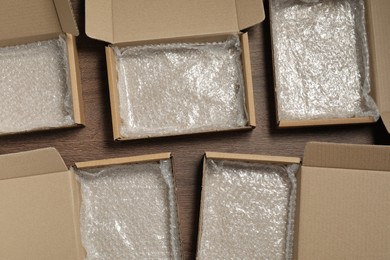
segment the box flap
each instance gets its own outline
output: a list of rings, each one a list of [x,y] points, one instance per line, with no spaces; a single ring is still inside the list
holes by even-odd
[[[298,228],[297,235],[297,247],[294,253],[296,258],[301,260],[322,259],[390,259],[390,199],[390,172],[382,171],[319,168],[303,166],[301,170],[300,183],[299,217],[297,223]],[[376,161],[374,153],[369,157]]]
[[[262,0],[200,0],[196,1],[186,0],[150,0],[146,1],[136,0],[86,0],[86,31],[87,35],[93,38],[113,43],[131,42],[156,39],[161,39],[214,34],[232,33],[261,22],[264,18],[263,4]]]
[[[390,40],[390,1],[386,0],[373,0],[371,1],[367,1],[367,14],[369,22],[368,25],[368,30],[370,46],[371,62],[371,74],[375,88],[375,97],[384,123],[389,133],[390,131],[390,123],[388,113],[390,113],[390,52],[388,48],[388,43]],[[383,116],[384,112],[388,115]]]
[[[303,166],[321,167],[332,168],[355,169],[385,171],[390,171],[390,148],[385,146],[360,145],[325,143],[310,142],[306,145],[303,160]]]
[[[79,216],[76,202],[78,198],[73,197],[73,189],[75,188],[72,174],[68,172],[57,173],[5,180],[0,180],[0,231],[0,259],[14,260],[19,259],[56,259],[79,260],[84,259],[78,227],[78,222]],[[47,158],[37,157],[37,162],[49,161],[56,158]],[[19,163],[23,164],[28,161],[23,161],[27,156],[20,158]],[[41,151],[41,156],[45,155],[45,151]],[[46,155],[51,156],[48,152],[46,150]]]
[[[55,148],[47,148],[31,151],[18,153],[3,155],[0,156],[0,180],[24,177],[43,174],[68,171],[68,170],[63,160],[58,152]]]
[[[390,111],[384,111],[386,112],[382,112],[381,115],[382,120],[388,132],[390,133]]]
[[[70,2],[67,0],[32,0],[28,1],[20,0],[14,0],[10,1],[3,1],[0,10],[0,43],[6,43],[15,44],[16,40],[23,41],[31,38],[36,39],[37,36],[55,35],[64,32],[76,35],[78,34],[77,27],[72,14]],[[57,8],[59,12],[57,13]]]

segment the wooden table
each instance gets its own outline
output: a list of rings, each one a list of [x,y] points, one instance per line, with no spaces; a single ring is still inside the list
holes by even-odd
[[[84,14],[84,1],[72,0],[73,6],[80,31],[80,35],[77,40],[78,47],[86,116],[86,128],[50,131],[4,137],[0,137],[0,154],[16,152],[52,146],[59,150],[67,165],[71,166],[74,162],[163,152],[173,152],[176,172],[178,204],[180,213],[182,248],[185,259],[194,259],[196,252],[196,246],[201,186],[201,159],[206,150],[226,152],[267,154],[265,155],[302,156],[306,142],[313,140],[318,141],[369,144],[390,144],[390,138],[381,122],[369,125],[357,125],[278,130],[276,127],[275,116],[269,25],[268,21],[249,29],[252,67],[254,83],[254,93],[256,110],[257,126],[253,131],[218,133],[122,142],[114,142],[112,136],[110,108],[104,49],[106,43],[97,41],[89,38],[85,35]]]

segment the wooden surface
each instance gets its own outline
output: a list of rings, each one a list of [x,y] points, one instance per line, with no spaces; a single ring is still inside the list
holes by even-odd
[[[201,159],[205,151],[211,151],[290,156],[302,156],[305,143],[312,140],[319,141],[367,144],[390,144],[390,137],[386,132],[381,122],[369,125],[358,125],[278,130],[275,126],[275,116],[270,43],[269,25],[267,21],[248,30],[250,41],[257,124],[257,128],[252,131],[242,132],[217,133],[202,135],[162,138],[118,143],[113,141],[112,135],[108,88],[104,49],[105,43],[90,39],[85,35],[84,16],[84,1],[72,0],[73,6],[80,31],[80,36],[77,40],[79,55],[86,116],[86,128],[60,130],[5,137],[0,137],[0,154],[30,150],[50,146],[56,147],[60,152],[69,167],[75,162],[117,157],[165,152],[173,152],[177,182],[177,192],[181,226],[182,249],[185,259],[194,259],[196,251],[196,244],[201,184]]]

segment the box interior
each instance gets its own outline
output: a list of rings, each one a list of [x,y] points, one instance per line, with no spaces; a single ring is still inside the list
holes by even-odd
[[[234,256],[236,258],[270,258],[274,257],[289,259],[292,254],[293,222],[295,206],[296,181],[295,174],[298,169],[300,160],[296,158],[281,158],[230,154],[206,153],[204,164],[202,195],[197,258],[201,259],[216,258],[220,257],[225,258]]]
[[[103,259],[155,258],[181,259],[178,221],[175,188],[171,162],[169,154],[164,159],[151,161],[152,158],[141,157],[138,162],[133,158],[125,164],[119,160],[90,162],[86,164],[76,164],[75,172],[81,188],[81,235],[88,259]]]
[[[281,126],[293,126],[298,125],[300,121],[313,121],[312,124],[342,123],[350,118],[355,118],[348,123],[366,122],[378,119],[378,111],[370,94],[370,85],[368,43],[365,25],[365,13],[364,0],[321,1],[317,3],[307,3],[300,1],[271,0],[270,5],[273,45],[275,81],[278,110],[278,118]],[[329,121],[320,122],[325,119]]]
[[[234,130],[254,127],[255,123],[252,80],[250,69],[249,45],[247,34],[240,35],[241,54],[233,52],[236,41],[231,35],[222,35],[211,37],[191,38],[191,43],[181,43],[182,38],[167,44],[144,45],[121,49],[123,44],[106,47],[107,63],[109,76],[111,107],[113,122],[114,138],[118,140],[124,140],[158,136],[164,136],[226,130]],[[170,63],[168,72],[173,78],[165,82],[161,81],[161,74],[167,75],[162,71],[163,65],[151,70],[151,58],[146,55],[154,48],[161,52],[157,61]],[[208,67],[211,61],[213,65],[213,76],[206,80],[201,77],[194,82],[193,76],[203,67]],[[153,91],[153,95],[146,96],[144,102],[138,102],[149,89]],[[203,57],[202,62],[198,61],[194,62],[190,60],[194,55]],[[215,120],[213,109],[225,115]],[[226,72],[230,74],[222,79],[217,75],[223,75],[224,71],[221,66],[226,66]],[[191,73],[181,72],[184,66],[190,66]],[[126,70],[131,67],[131,76],[121,77],[120,75],[127,75]],[[175,68],[180,77],[171,74],[171,69]],[[237,84],[230,84],[238,80],[242,81],[240,89]],[[132,98],[129,98],[129,92],[138,94]],[[195,86],[188,91],[186,89],[188,84]],[[140,71],[138,75],[134,69],[138,65]],[[223,43],[221,44],[206,44],[214,41]],[[145,66],[151,71],[145,74]],[[246,122],[238,119],[246,116]],[[238,100],[234,104],[225,100],[231,101]],[[226,89],[233,87],[233,91]],[[151,100],[150,96],[158,100]],[[137,102],[144,107],[137,106]],[[204,56],[207,52],[213,52]],[[120,53],[119,59],[116,53]],[[224,56],[224,62],[220,62]],[[151,88],[157,84],[157,88]],[[221,84],[225,87],[221,90]],[[128,90],[135,87],[133,91]],[[232,75],[237,75],[234,79]],[[142,42],[146,44],[151,42]],[[231,117],[236,114],[235,118]]]

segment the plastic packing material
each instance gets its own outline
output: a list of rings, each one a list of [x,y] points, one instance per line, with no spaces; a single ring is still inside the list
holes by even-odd
[[[298,164],[280,165],[242,162],[222,160],[215,160],[207,159],[206,170],[202,196],[203,206],[201,216],[200,244],[198,254],[199,259],[292,259],[293,235],[297,185],[295,175],[299,168]]]
[[[209,43],[181,43],[139,46],[133,47],[113,47],[116,55],[118,78],[119,105],[122,124],[120,131],[122,136],[131,139],[212,131],[243,127],[247,124],[244,95],[244,83],[242,71],[240,41],[238,35],[231,35],[226,41]]]
[[[20,132],[41,129],[70,126],[74,124],[69,73],[67,43],[64,35],[60,35],[58,39],[37,42],[0,48],[0,130],[0,134]]]
[[[80,183],[82,200],[80,213],[82,242],[87,254],[87,260],[114,259],[118,260],[137,259],[181,259],[179,231],[174,182],[170,160],[161,160],[161,162],[133,164],[96,168],[92,168],[87,170],[73,169],[76,173],[77,179]]]
[[[370,94],[370,73],[368,43],[365,25],[365,11],[364,0],[271,0],[270,11],[274,53],[274,62],[276,93],[278,101],[278,112],[279,120],[303,120],[364,117],[372,117],[376,120],[380,117],[375,103]]]

